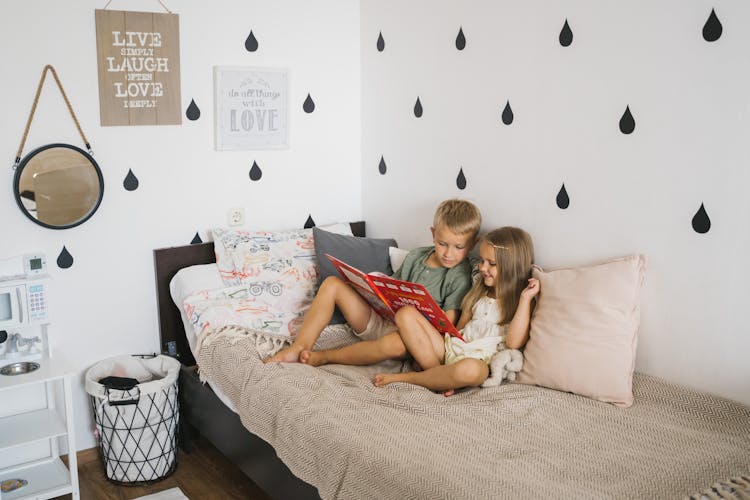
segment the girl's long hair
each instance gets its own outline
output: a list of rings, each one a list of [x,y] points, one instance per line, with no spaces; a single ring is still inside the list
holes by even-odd
[[[520,294],[526,287],[531,276],[531,270],[534,259],[534,252],[532,239],[528,233],[520,228],[506,226],[489,232],[482,238],[481,243],[487,243],[494,248],[495,258],[497,269],[497,278],[493,287],[487,287],[481,276],[464,298],[462,304],[462,313],[469,313],[478,300],[487,295],[495,297],[501,314],[499,325],[505,325],[511,322],[519,303]]]

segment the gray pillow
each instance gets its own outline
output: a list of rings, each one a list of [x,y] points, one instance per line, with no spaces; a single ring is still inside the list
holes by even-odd
[[[389,247],[397,247],[395,239],[379,239],[356,237],[336,234],[313,227],[314,244],[317,257],[320,283],[329,276],[339,276],[338,272],[325,255],[327,253],[367,273],[375,271],[389,275],[393,273],[390,263]],[[330,324],[340,324],[346,322],[337,308]]]

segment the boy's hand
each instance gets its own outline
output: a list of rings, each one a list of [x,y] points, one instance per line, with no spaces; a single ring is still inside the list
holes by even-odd
[[[521,298],[525,299],[530,301],[532,299],[539,293],[540,289],[540,283],[538,279],[534,278],[529,278],[527,287],[521,292]]]

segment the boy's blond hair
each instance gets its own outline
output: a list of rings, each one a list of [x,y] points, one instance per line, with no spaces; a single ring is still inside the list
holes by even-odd
[[[479,233],[482,220],[480,211],[476,205],[466,200],[456,199],[450,199],[442,202],[437,208],[434,217],[433,226],[435,229],[444,228],[458,235],[463,235],[469,233],[474,237]]]

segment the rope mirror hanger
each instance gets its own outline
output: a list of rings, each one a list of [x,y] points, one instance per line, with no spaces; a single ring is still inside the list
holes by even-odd
[[[14,194],[17,203],[23,214],[38,225],[53,229],[64,229],[74,227],[81,224],[90,218],[98,208],[102,200],[104,185],[101,171],[93,156],[92,148],[85,136],[54,68],[50,65],[45,65],[13,167],[15,171],[14,182]],[[62,143],[49,144],[35,149],[23,157],[23,151],[45,79],[48,71],[52,73],[87,151],[73,145]]]

